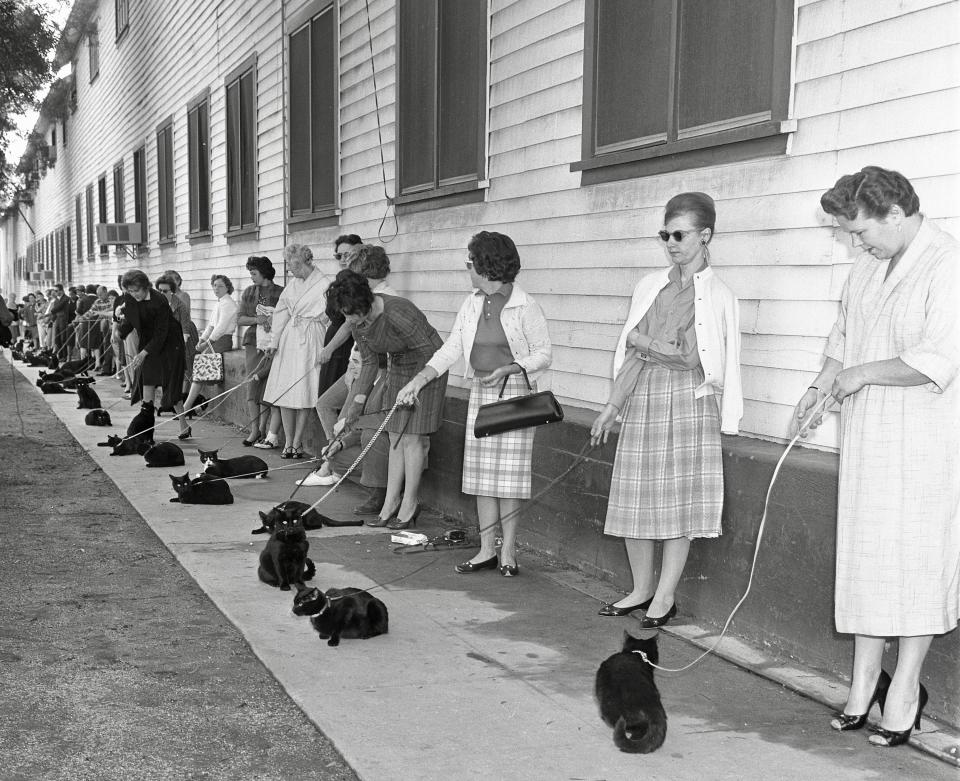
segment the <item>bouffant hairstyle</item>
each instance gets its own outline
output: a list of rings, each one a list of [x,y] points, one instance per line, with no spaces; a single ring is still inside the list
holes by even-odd
[[[361,244],[354,252],[349,268],[368,279],[384,279],[390,272],[390,261],[383,247],[366,244]]]
[[[158,290],[162,284],[169,286],[170,290],[175,293],[177,290],[177,286],[175,280],[167,273],[161,275],[155,280],[154,285]]]
[[[334,251],[341,244],[345,243],[351,245],[358,245],[363,243],[363,242],[360,236],[356,234],[341,234],[333,242]]]
[[[97,292],[98,285],[92,283],[86,285],[85,290],[86,294],[96,294]]]
[[[128,271],[123,274],[120,281],[121,287],[125,290],[131,289],[144,290],[151,288],[150,280],[144,272],[138,269],[134,269]]]
[[[235,291],[231,280],[227,276],[220,274],[216,274],[211,277],[210,281],[211,285],[215,284],[218,280],[222,281],[225,285],[227,290],[227,294],[231,294]]]
[[[710,229],[710,240],[712,240],[715,229],[716,214],[715,203],[712,197],[702,192],[684,192],[673,197],[666,203],[664,218],[665,223],[678,216],[684,214],[691,215],[699,231],[706,228]]]
[[[170,277],[175,285],[174,289],[176,293],[182,287],[182,277],[176,270],[172,269],[168,269],[163,272],[164,275]]]
[[[865,166],[858,173],[841,176],[832,188],[823,193],[820,200],[821,206],[827,214],[852,220],[856,219],[861,210],[866,218],[883,219],[888,215],[892,206],[898,205],[907,217],[919,212],[919,199],[909,180],[897,171],[885,169],[877,166]]]
[[[329,287],[326,294],[328,303],[334,309],[346,315],[358,314],[365,315],[369,313],[374,301],[374,295],[365,277],[349,269],[339,271],[334,281]]]
[[[480,231],[470,239],[467,248],[473,262],[475,271],[482,277],[491,281],[499,281],[505,283],[513,283],[521,267],[519,255],[516,247],[510,236],[495,232]]]
[[[248,256],[246,263],[246,268],[248,271],[253,270],[257,270],[261,276],[271,281],[274,279],[276,272],[272,262],[266,256]]]

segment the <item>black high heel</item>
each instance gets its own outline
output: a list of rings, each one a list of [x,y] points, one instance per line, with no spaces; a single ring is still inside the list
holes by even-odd
[[[928,693],[924,686],[920,683],[919,694],[919,699],[917,713],[912,727],[905,730],[896,731],[890,730],[880,727],[874,729],[875,734],[869,736],[869,742],[873,745],[881,747],[894,747],[906,743],[909,739],[913,729],[919,729],[923,710],[928,700]]]
[[[192,434],[192,427],[188,426],[186,430],[182,432],[178,435],[178,440],[185,440],[191,438]]]
[[[874,703],[878,703],[882,715],[888,689],[891,682],[890,675],[881,669],[875,688],[865,713],[858,715],[853,715],[842,712],[830,721],[830,726],[836,731],[851,731],[861,729],[865,724],[869,713]]]
[[[605,603],[598,612],[598,615],[608,617],[620,617],[628,615],[633,612],[639,610],[644,610],[648,609],[653,599],[653,595],[649,599],[635,605],[618,607],[611,603]]]
[[[419,515],[421,506],[419,502],[409,520],[400,520],[398,516],[393,517],[387,522],[386,527],[391,530],[403,530],[416,525],[417,518]]]

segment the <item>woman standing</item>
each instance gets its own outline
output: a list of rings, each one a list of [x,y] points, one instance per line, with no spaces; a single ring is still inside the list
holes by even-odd
[[[273,361],[263,396],[264,402],[280,408],[286,442],[280,458],[303,459],[302,439],[309,413],[313,409],[319,394],[319,372],[314,367],[323,346],[329,319],[326,314],[326,292],[332,279],[314,267],[312,251],[304,245],[292,244],[284,248],[284,259],[293,277],[278,299],[272,322],[270,344],[266,351]]]
[[[263,402],[263,393],[270,370],[271,359],[267,356],[266,349],[269,345],[272,315],[284,287],[274,284],[276,270],[269,258],[262,256],[250,256],[245,263],[252,283],[243,291],[237,322],[241,326],[248,326],[242,340],[245,353],[245,370],[250,381],[247,386],[247,410],[250,417],[250,434],[241,442],[245,446],[251,446],[262,440],[261,433],[267,434],[271,415],[271,408]]]
[[[209,352],[222,354],[233,347],[233,334],[237,327],[238,305],[232,297],[234,288],[230,278],[220,274],[211,276],[211,287],[217,300],[209,323],[201,335],[197,345],[197,352]],[[184,407],[188,410],[193,407],[204,383],[193,380]]]
[[[672,197],[665,207],[664,227],[659,232],[671,266],[643,277],[634,291],[629,314],[615,352],[613,389],[609,401],[590,429],[593,444],[605,442],[618,417],[622,417],[604,533],[624,538],[634,586],[626,598],[600,608],[600,616],[623,616],[641,608],[649,611],[641,621],[642,628],[662,627],[677,613],[675,593],[687,559],[692,538],[720,536],[723,480],[720,432],[737,433],[743,407],[739,363],[739,314],[737,298],[710,268],[708,245],[714,235],[715,209],[712,197],[695,191]],[[655,541],[664,542],[659,580],[654,580]]]
[[[517,575],[515,540],[521,501],[530,497],[532,474],[531,464],[535,427],[478,439],[472,434],[479,406],[497,401],[503,381],[507,378],[503,399],[529,393],[521,368],[535,381],[552,363],[551,342],[542,308],[514,281],[520,269],[520,259],[514,242],[507,235],[483,231],[470,238],[466,263],[474,290],[462,304],[448,339],[424,367],[397,395],[401,403],[412,404],[423,387],[438,375],[443,374],[461,357],[467,358],[464,379],[473,379],[466,421],[462,484],[463,493],[475,495],[481,536],[480,551],[471,559],[455,566],[457,573],[470,573],[499,566],[500,574],[509,577]],[[498,561],[496,547],[497,525],[502,527],[502,544]]]
[[[795,409],[798,423],[827,393],[842,404],[836,550],[835,615],[836,631],[854,635],[853,674],[845,709],[830,724],[837,731],[861,729],[873,704],[879,701],[883,720],[869,742],[883,747],[903,744],[918,725],[928,694],[920,679],[923,664],[934,637],[954,630],[960,617],[960,432],[960,277],[960,244],[921,214],[919,199],[910,181],[899,172],[869,165],[856,173],[843,176],[821,198],[821,206],[862,251],[851,269],[842,294],[840,312],[828,339],[823,367]],[[880,668],[887,638],[898,638],[897,662],[893,678]]]
[[[139,351],[127,364],[135,379],[131,392],[131,404],[141,400],[146,404],[153,404],[157,388],[162,388],[161,407],[182,412],[180,379],[183,375],[184,359],[183,340],[180,327],[166,299],[150,286],[149,280],[141,270],[130,270],[121,277],[121,286],[131,300],[118,307],[119,330],[121,339],[136,330],[139,336]],[[180,417],[181,440],[190,434],[182,417]]]
[[[373,293],[366,277],[346,269],[338,274],[328,293],[329,299],[351,325],[354,341],[360,346],[361,372],[352,385],[343,420],[345,427],[352,428],[362,412],[373,387],[381,357],[389,357],[381,407],[388,410],[393,407],[403,386],[422,369],[443,342],[421,311],[407,299]],[[415,523],[420,510],[419,486],[429,447],[429,435],[439,428],[446,386],[446,376],[431,382],[414,408],[397,409],[386,426],[391,446],[388,464],[388,481],[385,501],[378,517],[366,524],[402,531]],[[380,408],[365,410],[369,413],[379,412]]]

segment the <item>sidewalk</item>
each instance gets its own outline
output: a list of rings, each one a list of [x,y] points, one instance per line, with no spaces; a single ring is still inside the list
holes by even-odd
[[[669,721],[666,742],[658,752],[645,756],[625,755],[613,747],[610,730],[600,721],[591,691],[598,663],[619,647],[623,630],[639,633],[636,620],[597,617],[599,601],[618,597],[602,584],[521,555],[521,577],[507,580],[490,571],[467,576],[454,573],[452,564],[472,554],[459,551],[397,556],[382,529],[327,528],[309,533],[318,587],[374,587],[390,611],[390,635],[328,648],[305,620],[290,613],[292,594],[269,588],[256,579],[257,557],[264,540],[248,533],[260,524],[257,513],[288,497],[297,478],[311,468],[267,452],[271,478],[231,482],[236,504],[222,507],[172,504],[168,471],[181,474],[186,469],[147,470],[140,457],[109,457],[109,449],[95,447],[112,429],[86,427],[73,395],[44,397],[48,404],[222,612],[239,629],[262,662],[362,779],[619,779],[797,779],[956,778],[956,769],[914,748],[883,750],[868,746],[866,732],[839,734],[828,728],[832,707],[842,704],[845,688],[725,642],[723,652],[736,654],[739,667],[713,655],[685,673],[657,675]],[[199,470],[195,447],[219,447],[226,458],[251,451],[239,445],[242,432],[210,422],[193,423],[194,439],[182,444],[191,474]],[[660,634],[661,665],[681,667],[700,653],[685,639],[710,642],[698,629],[680,621]],[[114,381],[101,379],[94,387],[113,418],[113,433],[122,433],[133,414]],[[319,508],[327,516],[346,518],[362,496],[347,482]],[[926,720],[919,738],[927,750],[948,754],[957,741]],[[427,534],[443,530],[443,520],[425,511],[420,520]],[[295,498],[312,503],[328,489],[301,489]],[[175,439],[176,425],[158,428],[157,439]],[[32,383],[39,370],[15,364]]]

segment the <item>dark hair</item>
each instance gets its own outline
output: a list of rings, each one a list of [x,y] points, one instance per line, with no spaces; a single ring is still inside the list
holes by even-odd
[[[276,272],[272,262],[266,256],[249,256],[246,262],[246,270],[256,270],[265,278],[272,281],[274,279]]]
[[[154,286],[159,290],[160,285],[164,284],[170,287],[171,291],[175,293],[177,289],[176,281],[168,274],[164,273],[155,280]]]
[[[849,220],[856,219],[861,210],[866,218],[882,219],[888,215],[893,205],[899,205],[907,217],[919,212],[919,199],[909,180],[898,172],[875,166],[866,166],[857,173],[841,176],[832,188],[823,193],[820,202],[824,211],[834,217],[841,216]]]
[[[89,294],[96,294],[98,286],[95,284],[91,283],[86,285],[85,292]]]
[[[124,273],[121,278],[121,286],[123,289],[134,288],[141,290],[145,290],[151,287],[150,281],[144,272],[138,269],[133,269]]]
[[[369,244],[361,244],[354,252],[349,268],[354,271],[369,279],[384,279],[390,272],[390,261],[383,247]]]
[[[170,269],[163,272],[165,276],[166,275],[170,277],[175,284],[175,291],[179,291],[182,284],[182,280],[181,276],[175,269]]]
[[[706,228],[710,230],[710,240],[715,232],[716,212],[713,198],[702,192],[685,192],[672,197],[665,206],[664,223],[668,222],[675,217],[684,214],[692,215],[695,224],[700,231]]]
[[[59,290],[60,292],[64,292],[64,287],[62,283],[56,283],[54,287],[55,290]]]
[[[341,234],[333,242],[334,251],[341,244],[345,243],[351,245],[358,245],[363,243],[363,242],[360,236],[356,234]]]
[[[365,277],[348,269],[339,272],[334,281],[329,287],[326,294],[328,303],[333,309],[341,312],[346,315],[354,314],[365,315],[370,311],[374,301],[374,295]]]
[[[504,283],[513,283],[521,267],[519,255],[516,246],[509,236],[495,232],[480,231],[471,238],[467,245],[467,249],[473,260],[474,268],[478,275],[490,281],[500,281]]]
[[[115,290],[113,289],[109,289],[107,293],[108,299],[112,294],[116,299],[120,297],[119,293]]]
[[[228,295],[234,293],[234,288],[231,280],[227,276],[220,274],[215,274],[211,276],[210,282],[212,286],[217,280],[222,280],[226,287]]]

